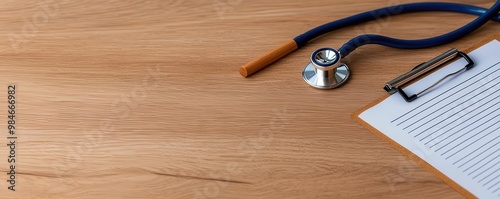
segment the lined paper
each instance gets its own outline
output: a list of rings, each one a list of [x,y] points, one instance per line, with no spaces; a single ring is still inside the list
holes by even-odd
[[[432,90],[411,103],[407,103],[399,94],[394,94],[382,102],[359,115],[360,118],[422,159],[479,198],[500,198],[500,84],[500,41],[494,40],[468,54],[477,63],[474,67],[466,72],[447,80]],[[410,94],[417,93],[443,77],[462,68],[466,65],[466,61],[460,59],[407,87],[405,91]]]

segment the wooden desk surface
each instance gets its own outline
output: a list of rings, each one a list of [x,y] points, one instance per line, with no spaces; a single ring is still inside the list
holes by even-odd
[[[396,76],[452,47],[464,48],[499,30],[500,26],[493,22],[461,40],[444,46],[422,50],[399,50],[378,46],[364,46],[351,56],[352,79],[344,87],[329,91],[314,90],[305,83],[300,75],[310,53],[318,47],[338,47],[354,35],[365,33],[376,33],[402,38],[422,38],[444,33],[472,20],[474,16],[446,13],[409,14],[347,28],[321,38],[250,78],[242,78],[238,73],[239,66],[314,26],[363,11],[389,5],[399,1],[376,0],[366,3],[343,0],[327,1],[210,0],[206,1],[184,0],[103,1],[93,0],[25,0],[21,1],[7,0],[0,7],[0,111],[2,115],[0,141],[0,190],[1,198],[83,198],[290,198],[462,198],[459,194],[350,119],[351,113],[383,94],[382,85]],[[7,123],[7,86],[16,84],[16,192],[8,190],[9,154]],[[461,0],[461,2],[489,8],[491,0]]]

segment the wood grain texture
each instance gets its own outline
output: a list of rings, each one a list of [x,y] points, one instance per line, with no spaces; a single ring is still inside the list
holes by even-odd
[[[358,25],[323,37],[249,78],[242,78],[238,72],[239,67],[271,49],[316,25],[363,11],[406,1],[377,0],[366,2],[320,0],[316,1],[214,0],[203,1],[185,0],[108,0],[46,0],[4,0],[0,8],[0,113],[5,114],[0,121],[0,172],[0,198],[72,198],[79,199],[102,198],[301,198],[462,198],[459,194],[350,119],[351,113],[384,93],[382,86],[385,82],[452,47],[464,48],[499,30],[498,23],[491,22],[469,36],[448,45],[424,50],[399,50],[378,46],[363,47],[350,56],[349,64],[352,70],[352,78],[344,87],[329,91],[311,89],[300,75],[310,53],[318,47],[338,47],[354,35],[365,33],[378,33],[400,38],[422,38],[444,33],[472,20],[474,16],[446,13],[416,13]],[[17,178],[16,192],[8,191],[7,138],[7,85],[17,84]],[[489,7],[493,1],[481,0],[461,0],[460,2]]]

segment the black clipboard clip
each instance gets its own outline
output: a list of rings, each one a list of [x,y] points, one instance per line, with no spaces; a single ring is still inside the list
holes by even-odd
[[[384,88],[388,93],[393,94],[399,92],[404,99],[408,102],[411,102],[415,100],[420,96],[430,90],[434,87],[438,85],[443,81],[448,78],[462,73],[472,68],[475,64],[474,62],[467,54],[457,50],[456,48],[452,48],[444,53],[432,59],[417,66],[412,70],[402,75],[387,83]],[[424,90],[416,94],[410,95],[410,96],[403,91],[402,86],[415,79],[438,67],[454,59],[459,56],[465,59],[468,63],[465,67],[453,73],[447,75],[435,83]]]

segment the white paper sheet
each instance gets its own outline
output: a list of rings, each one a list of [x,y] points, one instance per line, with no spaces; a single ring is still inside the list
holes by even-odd
[[[434,89],[410,103],[406,102],[397,92],[382,102],[362,113],[359,117],[381,132],[421,158],[479,198],[500,198],[500,84],[500,42],[495,40],[468,54],[476,63],[475,67],[459,75],[447,80]],[[460,59],[404,89],[408,94],[414,94],[426,88],[441,78],[465,66],[465,60]]]

